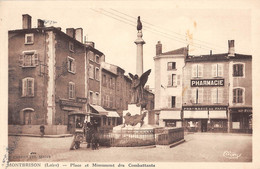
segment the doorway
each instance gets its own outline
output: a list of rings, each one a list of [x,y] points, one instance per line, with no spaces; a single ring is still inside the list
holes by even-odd
[[[201,132],[207,132],[207,120],[201,120]]]

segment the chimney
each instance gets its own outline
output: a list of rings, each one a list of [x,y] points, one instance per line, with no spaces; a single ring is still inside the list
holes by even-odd
[[[44,21],[40,19],[36,20],[38,21],[38,28],[42,28],[46,26],[44,26]]]
[[[82,43],[83,43],[83,29],[82,28],[78,28],[76,29],[75,30],[75,39]]]
[[[85,44],[86,45],[90,46],[94,48],[95,44],[94,42],[90,41],[86,41]]]
[[[75,32],[74,28],[67,28],[66,30],[66,34],[73,38],[75,38]]]
[[[228,40],[228,56],[235,56],[235,51],[234,44],[234,40]]]
[[[160,41],[158,41],[158,43],[156,45],[156,55],[158,55],[162,54],[162,45]]]
[[[23,14],[22,17],[22,28],[25,29],[31,29],[31,16],[27,14]]]

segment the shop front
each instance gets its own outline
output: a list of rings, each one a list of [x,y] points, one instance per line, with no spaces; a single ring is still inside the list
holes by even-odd
[[[190,132],[227,132],[227,106],[183,106],[183,124],[185,131]]]
[[[161,112],[160,110],[159,120],[160,118],[160,122],[161,124],[159,125],[166,127],[182,127],[181,112],[181,111],[164,110],[162,110]]]
[[[252,133],[252,107],[233,107],[235,108],[230,108],[230,132],[237,133]]]

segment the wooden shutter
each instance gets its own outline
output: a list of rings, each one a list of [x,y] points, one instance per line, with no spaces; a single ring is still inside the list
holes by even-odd
[[[26,78],[22,80],[22,96],[26,96],[27,94],[27,79]]]
[[[203,88],[198,88],[198,103],[202,103],[203,101]]]
[[[194,88],[192,90],[192,96],[191,97],[192,103],[197,103],[196,100],[197,94],[197,90],[198,89]]]
[[[181,84],[180,82],[181,78],[180,80],[181,76],[182,75],[177,75],[177,85],[179,86]]]
[[[211,97],[212,103],[217,103],[217,88],[213,88],[211,91]]]
[[[171,108],[171,96],[168,96],[168,108]]]
[[[213,64],[212,67],[212,77],[217,77],[217,64]]]
[[[218,88],[218,103],[222,103],[223,101],[223,89],[222,88]]]
[[[221,77],[223,76],[223,64],[218,64],[218,76]]]
[[[176,96],[176,107],[179,108],[181,107],[181,97],[180,96]]]
[[[72,71],[72,72],[76,73],[76,63],[74,59],[72,62],[72,66],[71,64],[72,68],[71,67]]]
[[[39,63],[39,58],[37,53],[36,52],[33,56],[33,60],[34,58],[33,62],[34,66],[37,66]]]
[[[237,94],[236,89],[233,89],[233,103],[236,103],[237,102],[237,98],[236,100],[237,97],[236,94],[236,92]]]
[[[20,54],[22,55],[19,55],[19,66],[23,67],[24,65],[24,54]]]
[[[198,67],[198,77],[203,77],[203,65],[199,64]]]
[[[192,67],[192,77],[197,77],[197,64],[193,64]]]
[[[172,86],[172,74],[169,74],[168,77],[168,86]]]

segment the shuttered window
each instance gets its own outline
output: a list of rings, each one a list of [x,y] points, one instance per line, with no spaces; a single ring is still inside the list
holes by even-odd
[[[203,101],[203,88],[194,88],[192,91],[192,102],[198,104],[198,103],[202,103]]]
[[[233,89],[233,103],[243,103],[244,99],[243,100],[244,96],[244,90],[241,88],[235,88],[237,89]]]
[[[192,77],[203,77],[203,65],[199,64],[193,64],[192,67]]]
[[[24,78],[22,81],[22,97],[33,97],[34,95],[34,78],[33,78],[27,77],[29,78]]]
[[[212,67],[212,76],[215,77],[222,77],[223,75],[223,64],[213,64]]]
[[[26,68],[27,67],[35,67],[39,64],[39,60],[38,55],[35,51],[24,51],[26,52],[22,52],[24,53],[20,55],[19,60],[19,66]]]
[[[67,58],[67,62],[68,72],[72,73],[76,73],[76,66],[75,59],[71,57],[68,56]]]
[[[69,99],[74,99],[75,97],[75,83],[71,82],[69,82]]]
[[[244,64],[234,64],[233,67],[233,76],[236,77],[243,77],[244,75]]]

